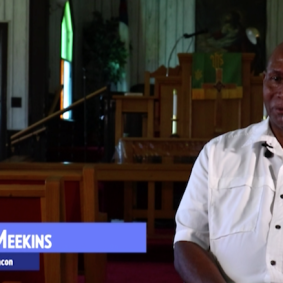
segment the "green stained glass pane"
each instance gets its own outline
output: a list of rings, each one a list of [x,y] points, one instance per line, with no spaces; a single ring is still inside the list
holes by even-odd
[[[73,44],[73,32],[70,5],[68,0],[65,5],[64,14],[61,26],[61,58],[70,61],[68,62],[72,62]]]

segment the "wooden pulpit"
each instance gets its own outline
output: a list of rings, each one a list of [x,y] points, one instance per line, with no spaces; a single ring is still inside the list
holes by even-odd
[[[219,94],[216,98],[205,99],[193,98],[191,89],[192,67],[193,54],[178,54],[180,65],[180,71],[178,75],[174,74],[167,76],[155,76],[155,96],[158,100],[159,124],[160,122],[159,137],[170,137],[171,132],[172,110],[172,94],[174,89],[177,90],[178,96],[178,115],[177,131],[179,136],[183,138],[212,138],[218,135],[229,131],[248,126],[250,124],[261,121],[263,116],[262,78],[253,76],[251,72],[251,63],[255,54],[245,53],[242,54],[242,86],[243,90],[241,98],[227,99],[221,97],[221,76],[218,82],[215,82],[215,87],[219,89]]]

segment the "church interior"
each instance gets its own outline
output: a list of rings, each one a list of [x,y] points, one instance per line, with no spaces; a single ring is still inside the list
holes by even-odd
[[[220,0],[42,0],[0,0],[0,222],[146,222],[147,253],[92,253],[40,254],[40,271],[0,271],[0,282],[13,283],[63,283],[182,282],[174,268],[173,259],[174,217],[194,163],[203,146],[214,137],[261,121],[266,118],[262,95],[262,76],[267,58],[283,37],[281,12],[283,4],[280,0],[225,1]]]

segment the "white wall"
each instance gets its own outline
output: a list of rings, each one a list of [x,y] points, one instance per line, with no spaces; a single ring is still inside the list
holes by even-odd
[[[144,74],[145,70],[152,71],[156,70],[159,66],[163,65],[167,66],[169,55],[177,39],[185,33],[193,33],[195,30],[195,0],[127,0],[129,23],[130,39],[133,50],[130,58],[131,72],[130,84],[133,85],[144,82]],[[105,19],[112,17],[117,17],[119,14],[119,0],[94,0],[93,9],[101,12]],[[170,67],[175,67],[178,63],[177,53],[186,52],[190,43],[190,39],[180,41],[174,53],[170,62]],[[189,51],[194,52],[194,42]]]
[[[29,46],[29,0],[0,0],[0,22],[8,22],[8,54],[7,97],[7,130],[19,130],[28,126],[28,78]],[[21,97],[22,101],[22,108],[11,108],[11,97]]]
[[[144,71],[153,71],[162,65],[167,65],[170,52],[178,38],[184,33],[191,33],[195,31],[195,0],[127,0],[128,9],[130,38],[132,48],[132,52],[130,58],[130,66],[131,70],[130,85],[144,82]],[[80,60],[81,58],[81,32],[84,23],[92,20],[92,11],[100,11],[105,19],[109,19],[112,17],[118,17],[119,13],[119,0],[98,0],[94,1],[84,0],[70,0],[73,10],[75,29],[75,36],[74,40],[75,44],[74,56],[75,64],[74,82],[75,86],[74,93],[77,99],[82,96],[81,91],[82,81]],[[60,69],[59,63],[60,57],[60,32],[62,9],[56,9],[55,0],[50,0],[54,8],[53,12],[50,13],[50,22],[49,47],[50,73],[49,88],[52,93],[60,83],[59,77]],[[174,67],[178,64],[177,53],[182,52],[186,52],[190,41],[188,40],[182,40],[179,44],[171,59],[170,66]],[[194,43],[189,51],[193,53]]]

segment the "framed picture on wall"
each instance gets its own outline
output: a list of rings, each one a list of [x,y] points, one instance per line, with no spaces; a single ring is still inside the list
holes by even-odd
[[[207,53],[216,52],[251,52],[256,54],[253,67],[255,73],[259,73],[263,71],[265,67],[265,46],[266,24],[266,0],[209,0],[196,0],[196,31],[206,29],[208,29],[208,33],[197,36],[195,48],[196,52],[203,52]],[[251,39],[255,36],[254,40]]]

